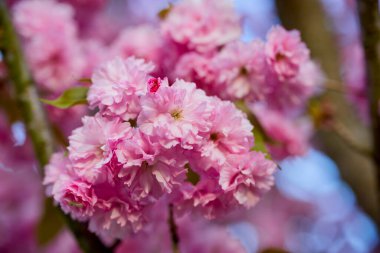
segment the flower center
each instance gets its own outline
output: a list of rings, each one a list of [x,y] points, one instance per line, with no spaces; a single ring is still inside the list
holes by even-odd
[[[174,109],[171,113],[171,116],[176,120],[178,120],[182,118],[182,110],[176,109],[175,111]]]
[[[241,76],[247,76],[248,74],[249,73],[247,68],[245,67],[241,67],[239,73]]]
[[[218,134],[219,133],[211,133],[210,135],[210,139],[215,142],[216,141],[217,141],[219,137]]]
[[[285,59],[287,57],[282,53],[277,53],[275,57],[276,61],[281,61]]]
[[[131,127],[136,128],[137,126],[137,118],[135,119],[131,119],[127,121],[130,123]]]

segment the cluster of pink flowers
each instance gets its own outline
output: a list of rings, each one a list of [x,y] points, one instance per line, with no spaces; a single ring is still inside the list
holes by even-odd
[[[230,102],[207,96],[204,91],[197,89],[194,83],[178,80],[169,86],[167,79],[155,78],[149,75],[155,65],[132,57],[124,60],[117,58],[102,65],[94,74],[88,96],[89,106],[100,111],[96,115],[83,117],[83,126],[74,130],[69,139],[70,143],[67,157],[62,153],[55,154],[47,168],[45,183],[48,187],[48,192],[61,206],[63,210],[79,220],[89,220],[91,230],[96,232],[106,239],[123,238],[126,232],[140,230],[146,219],[145,214],[159,199],[167,199],[184,212],[196,209],[210,218],[215,217],[217,213],[231,210],[238,206],[252,207],[258,200],[272,185],[276,164],[265,158],[264,154],[250,150],[254,145],[253,128],[244,114]],[[190,179],[189,174],[193,175],[197,180]]]
[[[78,84],[78,80],[92,71],[94,59],[92,47],[93,43],[81,40],[79,36],[78,28],[74,18],[75,11],[70,5],[47,0],[32,0],[28,1],[21,1],[13,6],[13,18],[15,26],[21,37],[25,55],[25,57],[34,79],[44,97],[51,99],[57,97],[65,90]],[[47,106],[49,119],[57,126],[59,125],[62,131],[66,135],[70,133],[72,129],[80,124],[80,119],[86,111],[85,107],[69,108],[70,114],[59,109]],[[99,55],[101,51],[96,49],[96,55]]]
[[[30,1],[23,1],[16,5],[14,11],[14,22],[24,42],[25,54],[35,80],[42,87],[49,92],[61,92],[71,86],[73,82],[77,81],[80,77],[85,66],[85,62],[81,51],[78,46],[80,43],[77,33],[77,28],[73,18],[74,13],[73,9],[68,5],[45,0],[42,1],[36,0]]]
[[[272,155],[277,159],[282,159],[288,156],[302,155],[306,152],[308,139],[311,131],[303,131],[309,127],[302,117],[309,99],[318,92],[323,81],[323,76],[317,64],[310,59],[309,51],[301,39],[298,31],[288,31],[279,26],[275,26],[268,32],[266,42],[259,39],[248,42],[239,41],[237,36],[228,40],[222,37],[219,40],[224,42],[217,45],[211,44],[207,51],[194,46],[193,37],[181,40],[171,33],[164,33],[180,47],[175,67],[168,75],[173,78],[178,77],[188,81],[193,81],[210,95],[216,95],[224,99],[245,101],[262,126],[268,136],[275,142],[276,150]],[[201,26],[205,29],[200,29],[191,25],[199,20],[200,25],[208,20],[201,15],[193,15],[191,20],[175,18],[187,13],[179,6],[174,6],[164,21],[162,26],[164,31],[181,26],[181,33],[188,34],[194,34],[199,30],[213,34],[218,32],[218,27]],[[220,22],[208,22],[211,24],[217,26],[224,22],[227,29],[232,27],[232,18],[230,12],[225,12],[228,17],[222,16],[216,19]],[[268,126],[274,117],[285,123],[273,128]],[[196,1],[185,1],[187,7],[192,4],[196,6]],[[236,19],[234,31],[239,31],[238,19]],[[277,116],[269,117],[260,117],[264,113]],[[209,11],[208,15],[213,17],[213,13]],[[288,146],[299,146],[293,149]],[[293,121],[301,122],[294,125]],[[291,130],[294,126],[297,130]]]
[[[309,52],[297,31],[288,31],[277,25],[269,31],[265,41],[259,39],[244,43],[240,39],[242,32],[241,19],[234,9],[232,0],[187,0],[179,1],[162,13],[159,23],[122,27],[126,22],[117,22],[106,14],[105,1],[99,0],[91,7],[90,1],[68,0],[57,1],[31,0],[15,4],[13,15],[17,30],[21,36],[26,56],[33,75],[45,97],[54,98],[64,90],[78,84],[79,79],[93,76],[87,99],[89,106],[73,107],[69,112],[49,107],[49,115],[54,123],[69,133],[88,109],[93,110],[92,116],[82,117],[82,125],[70,134],[68,152],[55,153],[46,169],[45,184],[48,192],[67,214],[78,220],[89,222],[89,229],[97,233],[106,242],[125,238],[126,234],[142,230],[151,219],[151,212],[159,203],[174,204],[177,214],[198,213],[210,219],[223,215],[242,206],[253,207],[264,193],[271,188],[276,165],[262,153],[253,150],[255,143],[252,124],[233,102],[243,102],[254,118],[254,124],[270,141],[267,145],[273,158],[279,160],[306,152],[311,129],[309,122],[304,116],[304,110],[309,98],[316,93],[323,79],[317,64],[310,59]],[[120,2],[110,7],[120,9]]]
[[[288,31],[277,25],[269,31],[266,41],[259,39],[244,43],[240,38],[242,33],[241,20],[230,0],[201,1],[197,0],[182,0],[168,8],[158,24],[141,24],[124,28],[121,22],[113,21],[112,27],[107,26],[110,18],[103,12],[98,11],[105,1],[98,1],[86,28],[78,18],[83,10],[78,7],[79,1],[66,1],[62,3],[32,0],[19,2],[15,7],[14,17],[16,26],[24,41],[25,52],[36,80],[48,92],[47,96],[53,97],[67,88],[77,84],[80,78],[89,76],[98,64],[112,58],[136,56],[155,63],[156,68],[150,71],[153,75],[169,77],[168,81],[172,83],[178,78],[194,83],[208,95],[215,95],[223,99],[244,101],[275,145],[269,145],[271,150],[278,150],[271,155],[278,160],[291,156],[303,155],[306,151],[311,130],[303,116],[308,99],[317,93],[323,81],[323,77],[317,64],[310,59],[309,51],[297,31]],[[133,89],[114,99],[111,107],[104,101],[99,104],[100,108],[106,106],[111,113],[125,111],[122,119],[134,118],[140,109],[137,100],[128,95]],[[69,115],[78,115],[69,121],[62,111],[49,108],[49,115],[55,123],[75,121],[66,128],[65,133],[69,133],[86,109],[77,107]],[[257,108],[272,115],[282,122],[284,127],[268,128],[267,117],[260,117]],[[128,99],[127,108],[119,107],[124,102],[119,99]],[[98,19],[105,28],[97,26]],[[102,32],[114,34],[105,36]],[[288,147],[299,145],[297,149]],[[286,130],[294,127],[298,130]],[[114,85],[113,91],[119,89]],[[87,1],[82,1],[85,7]],[[115,92],[108,95],[113,97]]]
[[[162,25],[162,29],[165,34],[171,38],[174,42],[188,50],[194,50],[202,52],[213,50],[231,41],[239,38],[241,31],[239,20],[239,17],[234,10],[233,4],[231,1],[221,0],[223,1],[215,0],[206,1],[194,0],[185,0],[187,1],[182,1],[175,5]]]

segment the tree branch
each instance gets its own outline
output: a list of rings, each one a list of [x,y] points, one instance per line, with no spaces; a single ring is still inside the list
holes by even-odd
[[[25,63],[17,36],[14,30],[5,2],[2,0],[0,2],[0,27],[2,43],[1,43],[4,48],[4,58],[9,76],[14,87],[16,103],[18,103],[22,118],[32,142],[36,158],[38,162],[41,175],[43,175],[43,167],[48,163],[54,147],[54,140],[47,120],[36,89],[31,76]],[[80,223],[73,220],[59,209],[68,227],[73,233],[78,243],[84,252],[93,253],[103,253],[112,252],[113,249],[105,247],[96,235],[88,231],[86,224]]]
[[[373,161],[376,166],[379,204],[380,204],[380,117],[379,113],[380,91],[380,53],[379,49],[380,43],[380,27],[379,4],[378,0],[357,0],[359,19],[360,17],[361,33],[362,43],[364,48],[366,64],[367,79],[368,95],[371,120],[373,152]]]
[[[346,128],[341,122],[335,121],[331,123],[331,129],[346,145],[354,151],[366,157],[372,157],[373,154],[372,149],[363,145],[355,139],[349,129]]]
[[[171,203],[169,206],[169,216],[168,221],[171,238],[172,244],[172,249],[173,253],[180,253],[179,248],[179,238],[177,228],[177,226],[175,222],[173,210],[173,206]]]
[[[13,29],[12,23],[8,15],[4,1],[1,1],[0,6],[0,15],[1,27],[3,35],[2,38],[4,45],[4,58],[9,76],[12,80],[15,91],[15,97],[20,108],[21,115],[23,119],[34,148],[36,157],[39,163],[40,172],[43,176],[43,166],[47,164],[53,151],[53,139],[48,126],[44,112],[40,103],[36,89],[32,84],[32,79],[23,60],[23,58],[18,40]]]

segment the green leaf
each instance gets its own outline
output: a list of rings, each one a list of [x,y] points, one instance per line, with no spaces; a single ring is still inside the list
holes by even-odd
[[[86,96],[87,98],[88,87],[80,86],[81,87],[76,87],[65,90],[61,96],[54,100],[40,99],[43,103],[48,104],[61,109],[66,109],[79,104],[85,104],[87,103]]]
[[[45,245],[53,239],[61,230],[64,226],[64,222],[61,215],[58,210],[53,204],[53,202],[51,198],[47,198],[45,201],[45,205],[44,212],[43,216],[42,216],[36,231],[37,239],[39,245]]]
[[[162,20],[166,19],[173,7],[172,4],[169,4],[169,6],[167,8],[163,9],[160,11],[159,10],[158,17]]]
[[[187,181],[194,185],[195,185],[199,182],[200,178],[200,175],[191,169],[190,165],[186,163],[185,168],[187,168],[187,172],[186,177],[187,175]]]
[[[254,147],[251,148],[252,151],[256,151],[264,153],[268,159],[272,159],[270,155],[265,142],[265,138],[263,133],[261,132],[259,128],[254,127],[253,132],[254,137],[255,139],[255,143]]]

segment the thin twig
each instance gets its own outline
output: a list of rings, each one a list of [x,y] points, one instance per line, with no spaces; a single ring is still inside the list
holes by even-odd
[[[330,125],[332,131],[343,141],[344,141],[347,146],[358,153],[363,155],[367,157],[372,157],[373,152],[370,147],[365,146],[360,143],[354,138],[352,134],[341,122],[335,121]]]
[[[176,226],[173,210],[173,206],[171,203],[169,206],[169,214],[168,221],[171,238],[172,245],[172,249],[173,253],[180,253],[179,248],[179,238],[178,234],[177,225]]]
[[[39,100],[38,94],[24,60],[19,42],[11,21],[5,1],[0,0],[0,29],[2,32],[2,41],[4,44],[4,58],[9,76],[15,90],[15,98],[20,110],[22,118],[32,142],[36,157],[39,164],[41,175],[43,175],[43,168],[48,162],[53,151],[54,141],[51,131],[42,106]],[[105,246],[96,235],[88,231],[86,224],[80,223],[73,220],[59,209],[65,220],[67,225],[74,235],[83,251],[87,253],[103,253],[112,252],[112,249]]]

